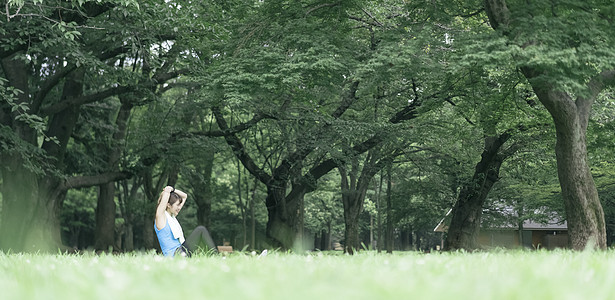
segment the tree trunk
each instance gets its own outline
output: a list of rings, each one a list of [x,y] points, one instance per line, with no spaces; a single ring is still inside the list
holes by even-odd
[[[148,168],[144,169],[141,175],[143,179],[144,191],[146,197],[146,201],[144,208],[143,221],[144,225],[142,234],[143,238],[143,247],[146,249],[153,249],[160,250],[159,244],[155,240],[154,222],[156,206],[157,206],[157,200],[163,187],[164,182],[167,182],[168,176],[167,172],[162,173],[159,178],[158,182],[154,185],[152,171],[153,167],[150,166],[154,164],[153,161]]]
[[[98,200],[96,212],[95,249],[105,251],[114,246],[115,216],[116,212],[115,197],[115,185],[113,181],[99,186],[100,190]],[[127,123],[131,113],[132,106],[130,96],[124,95],[120,97],[121,103],[120,109],[116,118],[116,130],[112,136],[112,140],[111,149],[109,149],[106,163],[109,170],[114,171],[119,169],[119,161],[121,156],[123,141],[125,138],[127,127]]]
[[[518,209],[517,212],[518,219],[517,220],[518,235],[519,245],[521,249],[525,248],[524,245],[523,233],[524,227],[524,222],[525,220],[523,216],[524,216],[524,212],[523,207],[521,202],[520,200],[517,204]],[[530,242],[532,241],[527,241]]]
[[[254,185],[251,193],[249,205],[250,215],[250,227],[251,237],[250,244],[252,249],[256,249],[256,222],[255,209],[256,195],[256,191],[258,183],[258,179],[255,179]]]
[[[423,244],[422,244],[424,232],[422,231],[418,231],[415,233],[416,241],[416,249],[419,251],[423,251]]]
[[[368,239],[370,250],[372,250],[374,246],[374,218],[371,214],[370,216],[369,235],[369,241]]]
[[[327,235],[327,231],[324,229],[323,228],[320,232],[320,236],[319,243],[320,241],[318,248],[323,251],[325,250],[329,250],[327,248],[327,241],[326,237]]]
[[[249,184],[246,178],[246,198],[244,203],[242,195],[241,185],[242,185],[241,169],[241,165],[242,164],[238,163],[237,167],[238,175],[238,201],[241,214],[242,224],[243,237],[242,246],[244,246],[247,244],[248,226],[248,222],[247,218],[248,212],[249,190]]]
[[[390,164],[387,173],[387,185],[386,208],[386,227],[385,236],[386,244],[385,248],[387,253],[391,254],[393,252],[394,242],[393,224],[392,201],[391,193],[392,191],[392,181],[391,183],[392,173]]]
[[[37,177],[34,173],[23,167],[23,163],[20,153],[15,152],[11,153],[3,152],[2,157],[2,182],[0,186],[2,193],[2,211],[0,227],[0,246],[2,250],[25,251],[36,240],[34,232],[42,230],[45,226],[35,226],[32,221],[39,222],[37,211],[41,201],[38,193],[39,189]],[[29,89],[27,67],[25,61],[18,59],[7,58],[2,60],[2,66],[6,77],[9,81],[10,85],[23,92],[15,96],[17,103],[29,103],[28,95]],[[17,113],[13,111],[10,118],[6,118],[4,125],[11,125],[18,137],[34,145],[36,141],[36,136],[32,128],[21,122],[16,121]],[[41,241],[35,244],[45,249],[49,248],[53,241],[49,240]]]
[[[345,233],[346,240],[345,251],[350,254],[353,254],[353,250],[358,250],[361,246],[361,241],[359,235],[359,221],[360,215],[363,211],[366,194],[369,184],[376,174],[385,166],[390,165],[393,156],[383,158],[377,150],[370,150],[367,154],[359,175],[359,164],[358,157],[351,158],[351,171],[348,173],[345,166],[338,166],[341,177],[342,200],[343,204],[346,230]]]
[[[124,219],[125,234],[123,251],[134,251],[134,230],[136,211],[137,213],[136,206],[138,196],[138,192],[142,185],[138,178],[135,178],[130,186],[127,180],[122,181],[121,183],[123,194],[118,195],[118,201],[120,205],[120,210]]]
[[[345,253],[353,255],[355,250],[360,250],[359,233],[359,224],[358,217],[355,216],[352,208],[348,209],[344,209],[345,223]]]
[[[463,249],[472,251],[479,247],[477,240],[480,230],[482,210],[485,201],[494,184],[499,180],[499,171],[502,163],[507,155],[498,154],[503,144],[508,140],[509,134],[504,134],[498,137],[485,137],[485,146],[480,160],[475,168],[475,172],[471,180],[467,185],[463,186],[459,194],[458,199],[453,208],[451,222],[449,226],[448,233],[445,245],[445,250],[452,250]]]
[[[125,240],[124,245],[124,251],[133,251],[134,249],[134,228],[132,224],[126,224]]]
[[[384,241],[382,226],[383,228],[382,221],[382,215],[381,202],[382,189],[384,178],[383,174],[381,172],[376,199],[377,221],[377,231],[376,244],[377,252],[379,253],[382,251],[383,247],[383,239]]]
[[[2,172],[3,176],[2,191],[3,200],[2,219],[0,226],[0,247],[6,250],[11,249],[15,251],[54,251],[61,247],[61,240],[60,227],[58,215],[66,191],[59,188],[61,180],[52,174],[41,175],[29,170],[28,165],[32,164],[20,153],[13,153],[7,152],[2,155]],[[78,117],[79,107],[72,107],[50,117],[47,135],[57,138],[57,144],[53,141],[45,141],[41,147],[49,157],[55,158],[50,165],[61,170],[63,166],[65,149]],[[24,92],[17,95],[16,103],[30,103],[30,95],[28,87],[28,67],[22,59],[2,59],[3,70],[11,85]],[[38,142],[36,132],[27,124],[18,120],[18,111],[13,111],[11,126],[18,137],[35,148]],[[83,69],[71,74],[66,80],[60,101],[81,95],[82,89]]]
[[[403,228],[400,233],[401,239],[401,250],[405,251],[409,250],[410,246],[410,232],[407,228]]]
[[[197,206],[197,221],[199,225],[202,225],[206,227],[206,228],[210,228],[211,222],[211,200],[207,200],[203,201],[201,200]],[[198,196],[201,199],[205,199],[205,197],[203,196]],[[194,200],[195,198],[196,200],[197,196],[193,196]]]
[[[278,184],[274,183],[267,186],[268,194],[267,192],[266,203],[268,211],[268,220],[266,228],[266,234],[268,238],[270,238],[275,245],[284,249],[292,249],[295,245],[295,240],[297,231],[294,227],[296,223],[298,203],[300,199],[293,199],[293,201],[287,201],[285,197],[286,191],[286,184],[283,182],[278,182]]]
[[[305,216],[304,211],[305,213],[305,208],[304,204],[305,198],[305,193],[301,193],[298,197],[297,202],[297,206],[295,214],[295,221],[293,225],[295,229],[296,234],[295,235],[294,249],[299,253],[303,252],[312,247],[306,244],[305,239],[305,225],[304,220]]]
[[[193,192],[192,198],[193,198],[196,205],[197,212],[196,212],[198,224],[210,229],[211,222],[210,218],[212,202],[212,179],[213,165],[215,157],[214,151],[204,151],[198,163],[197,171],[188,175],[188,181]]]
[[[350,175],[350,181],[344,167],[339,167],[341,177],[342,199],[344,211],[345,231],[345,252],[351,255],[354,254],[354,251],[360,249],[359,228],[359,216],[362,211],[367,188],[366,184],[358,185],[357,180],[353,170]]]
[[[16,104],[30,104],[29,72],[28,74],[29,66],[26,62],[18,57],[20,53],[10,58],[4,58],[1,62],[4,73],[9,82],[10,86],[23,92],[15,95]],[[16,135],[23,140],[32,145],[37,145],[37,136],[35,130],[27,124],[21,121],[17,121],[20,112],[10,110],[11,117],[3,125],[11,126]],[[31,113],[36,113],[36,111],[32,111]]]
[[[587,153],[585,139],[585,132],[581,131],[577,124],[562,132],[557,129],[557,138],[556,153],[558,174],[566,211],[569,236],[569,245],[572,249],[581,250],[592,244],[602,249],[606,249],[606,231],[604,214],[587,160]]]
[[[148,213],[143,214],[143,222],[144,226],[142,227],[142,231],[141,233],[143,241],[142,247],[145,249],[155,249],[160,250],[155,241],[154,221],[154,217]]]
[[[52,189],[47,189],[37,176],[23,167],[22,161],[18,157],[3,155],[2,173],[11,175],[3,177],[2,192],[2,214],[0,228],[0,250],[16,252],[54,252],[61,248],[60,226],[58,216],[59,209],[58,204],[60,199],[64,194]]]
[[[99,193],[96,211],[95,248],[97,250],[107,251],[112,249],[115,243],[115,219],[116,207],[114,199],[115,191],[114,182],[106,183],[99,186]]]
[[[602,249],[606,249],[606,230],[604,214],[587,160],[586,133],[591,103],[578,99],[575,103],[568,94],[538,87],[534,87],[540,100],[550,112],[555,123],[557,140],[555,148],[559,181],[565,206],[569,237],[569,247],[576,250],[582,250],[589,246],[595,246]]]

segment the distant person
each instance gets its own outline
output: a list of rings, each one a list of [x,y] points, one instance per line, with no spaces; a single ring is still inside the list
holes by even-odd
[[[183,230],[176,217],[181,210],[187,199],[187,194],[170,186],[166,186],[163,190],[159,197],[156,212],[154,227],[163,255],[172,257],[176,255],[185,256],[190,256],[198,248],[202,240],[211,249],[217,251],[215,244],[208,231],[204,226],[197,226],[185,240]]]

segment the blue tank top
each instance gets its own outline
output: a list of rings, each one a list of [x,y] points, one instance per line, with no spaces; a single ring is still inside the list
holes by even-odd
[[[181,246],[179,239],[174,238],[170,227],[167,220],[165,227],[159,231],[154,221],[154,228],[158,239],[160,244],[160,246],[164,256],[174,256],[176,249]]]

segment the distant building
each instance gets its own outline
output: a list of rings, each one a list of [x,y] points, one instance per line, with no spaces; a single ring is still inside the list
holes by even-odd
[[[530,220],[523,221],[523,228],[520,234],[518,225],[507,222],[495,225],[491,224],[487,225],[483,221],[478,238],[479,245],[489,248],[490,247],[517,248],[521,247],[532,249],[543,249],[568,248],[568,233],[567,222],[555,219],[543,223]],[[447,214],[434,229],[435,232],[445,233],[448,229],[447,220],[452,210],[450,210]],[[442,234],[442,247],[444,239]]]

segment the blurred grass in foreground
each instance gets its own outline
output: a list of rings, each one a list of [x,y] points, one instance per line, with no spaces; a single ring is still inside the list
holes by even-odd
[[[422,254],[413,252],[399,252],[393,255],[361,252],[354,256],[320,254],[314,253],[303,255],[271,252],[265,257],[236,253],[225,257],[220,255],[170,259],[150,253],[117,255],[64,255],[0,254],[0,292],[2,299],[263,299],[615,299],[615,252],[574,252],[566,251],[542,252],[503,252]]]

